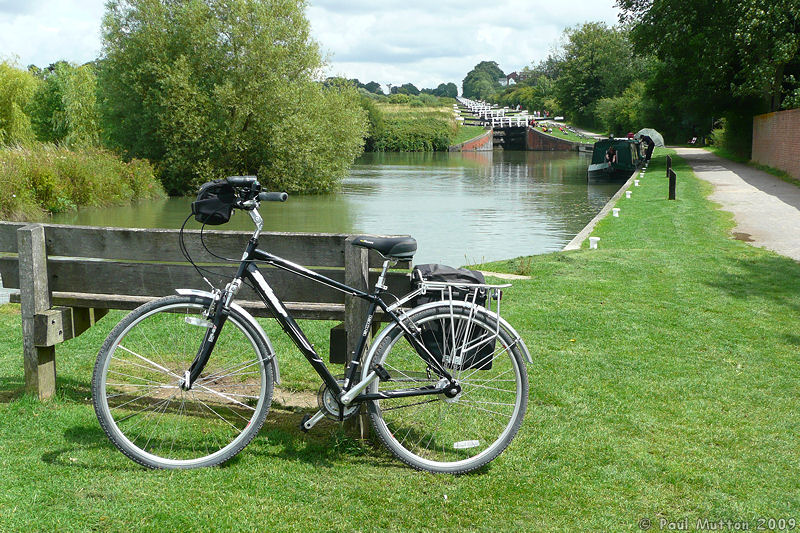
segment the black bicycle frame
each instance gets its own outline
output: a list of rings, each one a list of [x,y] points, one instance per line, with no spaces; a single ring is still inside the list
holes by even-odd
[[[383,301],[380,296],[383,289],[377,285],[372,294],[351,287],[313,271],[257,248],[258,243],[257,239],[250,239],[242,261],[234,279],[246,279],[251,282],[256,292],[286,333],[293,341],[337,399],[343,392],[347,392],[358,380],[354,379],[361,363],[360,359],[367,345],[371,323],[378,307],[408,334],[413,347],[420,353],[428,351],[419,339]],[[346,370],[344,383],[342,387],[330,372],[284,304],[276,295],[254,262],[260,261],[370,302],[367,318],[356,348]],[[361,394],[353,398],[353,402],[372,400],[438,394],[443,390],[432,386]],[[199,352],[196,362],[193,367],[199,375],[213,348],[213,342],[203,358]],[[431,356],[432,361],[437,367],[437,372],[453,384],[453,377]],[[217,327],[217,336],[227,316],[225,312],[218,319],[215,315],[214,323]],[[216,308],[221,310],[222,306]]]

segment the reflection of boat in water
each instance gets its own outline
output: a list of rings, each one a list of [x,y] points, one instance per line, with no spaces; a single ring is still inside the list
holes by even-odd
[[[588,170],[588,179],[628,179],[642,162],[642,156],[640,150],[640,141],[633,139],[617,138],[615,139],[605,139],[598,141],[594,144],[591,163]],[[612,163],[606,160],[606,153],[612,145],[617,153],[617,161]]]

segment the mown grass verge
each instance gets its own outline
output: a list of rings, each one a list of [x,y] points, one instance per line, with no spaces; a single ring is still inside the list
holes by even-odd
[[[536,129],[541,132],[561,139],[565,139],[569,141],[589,144],[593,144],[596,140],[596,139],[582,135],[577,134],[567,129],[569,127],[565,124],[557,123],[540,123],[546,126],[548,130],[547,132],[543,131],[540,125]]]
[[[73,150],[53,145],[36,143],[30,146],[0,148],[0,216],[2,220],[24,220],[39,219],[45,214],[73,210],[80,206],[105,206],[124,203],[134,199],[162,197],[165,193],[150,164],[146,161],[136,160],[126,163],[117,156],[103,149],[93,148]]]
[[[800,302],[800,266],[790,260],[730,239],[731,218],[704,199],[709,190],[677,156],[673,159],[678,177],[678,201],[668,202],[662,150],[658,151],[645,178],[629,199],[620,199],[621,217],[602,220],[593,234],[601,237],[599,248],[482,265],[488,269],[514,271],[516,263],[526,263],[534,279],[516,281],[503,298],[503,315],[518,328],[535,358],[529,370],[531,396],[526,420],[511,447],[481,472],[461,477],[423,474],[404,467],[376,445],[355,441],[328,422],[303,435],[297,428],[302,412],[275,408],[260,435],[235,459],[223,468],[174,473],[144,471],[115,450],[99,428],[89,401],[90,370],[97,350],[119,314],[107,317],[90,332],[57,348],[60,395],[44,405],[19,393],[22,383],[18,306],[0,306],[0,483],[0,530],[50,531],[84,530],[139,531],[210,530],[440,531],[443,525],[459,531],[636,531],[641,518],[673,520],[702,518],[751,521],[764,517],[800,519],[800,467],[797,456],[800,427],[800,360],[797,355]],[[277,345],[285,385],[309,391],[316,383],[297,351],[283,341]],[[319,348],[327,345],[326,324],[318,323],[310,337]]]
[[[482,135],[487,131],[484,127],[480,126],[460,126],[457,133],[451,142],[451,145],[457,145],[473,139]]]

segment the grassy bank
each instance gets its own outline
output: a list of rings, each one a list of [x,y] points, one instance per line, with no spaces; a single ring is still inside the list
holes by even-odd
[[[730,239],[731,216],[716,210],[704,197],[710,190],[675,156],[679,200],[668,203],[662,151],[658,151],[643,182],[628,199],[620,199],[621,217],[604,219],[595,230],[601,249],[551,254],[485,265],[493,271],[527,269],[534,279],[517,281],[503,296],[504,316],[520,330],[536,361],[529,368],[531,397],[526,420],[511,447],[480,473],[456,478],[418,473],[402,466],[379,447],[351,440],[329,422],[304,435],[297,428],[303,413],[276,407],[261,433],[236,459],[223,468],[177,473],[144,471],[111,447],[94,417],[89,398],[90,366],[105,335],[120,315],[110,316],[81,337],[58,347],[60,397],[44,405],[22,395],[21,336],[17,306],[0,306],[0,434],[0,530],[92,530],[127,531],[222,530],[437,531],[446,526],[459,531],[637,530],[639,520],[680,519],[747,520],[755,530],[757,518],[800,518],[800,467],[797,456],[800,427],[800,364],[797,353],[800,306],[800,266],[790,260]],[[314,383],[297,351],[284,342],[277,345],[285,387],[311,391]],[[326,347],[326,324],[316,324],[311,341]]]
[[[9,220],[40,219],[45,213],[55,213],[74,209],[80,206],[105,206],[123,203],[134,199],[164,196],[164,190],[154,175],[152,166],[144,161],[136,160],[126,163],[117,156],[105,150],[95,148],[75,150],[38,143],[29,147],[0,148],[0,215],[0,219]]]
[[[572,142],[577,142],[589,144],[593,144],[596,140],[596,139],[571,131],[569,125],[561,123],[539,123],[547,126],[548,130],[547,132],[542,131],[541,125],[536,129],[541,132],[561,139],[565,139]]]
[[[481,126],[463,126],[463,125],[458,128],[458,132],[452,140],[450,145],[457,145],[483,135],[487,130]]]
[[[382,117],[383,124],[379,131],[373,144],[374,150],[384,152],[413,152],[446,151],[456,136],[459,128],[452,116],[452,109],[441,105],[424,107],[405,104],[380,103],[376,105]]]

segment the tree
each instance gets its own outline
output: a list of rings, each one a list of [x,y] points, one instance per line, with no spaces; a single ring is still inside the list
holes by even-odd
[[[633,49],[623,30],[595,22],[564,30],[567,41],[564,48],[556,92],[559,101],[565,112],[571,116],[576,122],[591,125],[594,121],[594,104],[602,98],[609,98],[618,96],[636,79],[642,75],[640,64],[634,58]]]
[[[0,145],[19,144],[29,143],[35,140],[34,132],[29,118],[25,111],[30,104],[37,89],[38,80],[31,72],[18,68],[15,64],[8,61],[1,61],[0,66]]]
[[[77,66],[64,61],[59,61],[42,70],[37,69],[41,80],[29,109],[32,125],[39,141],[60,143],[70,147],[80,147],[93,146],[99,144],[99,114],[96,100],[97,82],[93,64]]]
[[[391,87],[390,94],[400,94],[416,96],[420,94],[419,88],[410,83],[406,83],[400,86],[395,86]]]
[[[711,112],[716,113],[735,105],[734,101],[754,97],[762,99],[767,110],[778,110],[782,97],[790,92],[790,82],[785,76],[797,73],[800,42],[800,4],[795,0],[738,0],[734,2],[710,2],[706,0],[617,0],[622,20],[631,24],[633,41],[641,48],[653,52],[661,62],[658,77],[669,83],[667,72],[673,76],[671,91],[683,84],[688,97],[684,100],[695,108],[712,107]]]
[[[658,59],[648,86],[648,97],[660,103],[665,117],[672,117],[670,126],[676,129],[710,131],[713,118],[726,117],[728,147],[745,155],[749,153],[753,114],[776,110],[791,97],[794,88],[792,79],[800,74],[798,51],[800,44],[800,4],[795,0],[738,0],[734,2],[712,2],[708,0],[616,0],[621,10],[621,20],[631,26],[631,38],[639,50],[651,53]]]
[[[323,65],[317,45],[311,38],[302,0],[109,0],[103,24],[103,64],[99,75],[102,110],[107,142],[133,157],[145,157],[157,163],[163,183],[171,194],[192,193],[202,181],[234,174],[257,174],[266,188],[300,192],[323,192],[335,187],[362,148],[366,122],[357,89],[348,83],[331,82],[328,86],[314,81]]]
[[[363,86],[366,90],[372,93],[381,95],[384,94],[383,92],[380,84],[374,81],[371,81]]]
[[[498,80],[506,76],[495,61],[482,61],[475,66],[467,75],[462,82],[462,93],[464,97],[474,99],[488,99],[502,88]]]
[[[435,88],[425,88],[420,91],[421,93],[438,97],[455,98],[458,96],[458,91],[457,87],[454,83],[450,82],[451,83],[441,83]]]
[[[456,85],[451,82],[446,83],[442,83],[439,85],[434,93],[435,96],[454,98],[458,97],[458,90]]]
[[[525,83],[509,87],[495,99],[500,105],[515,106],[519,105],[523,108],[532,111],[542,111],[546,110],[552,113],[558,113],[561,111],[556,101],[555,93],[556,81],[543,75],[541,75],[534,79],[529,78],[525,80]]]

